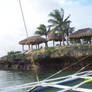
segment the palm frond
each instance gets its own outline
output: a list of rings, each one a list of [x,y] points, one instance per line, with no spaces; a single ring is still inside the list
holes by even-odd
[[[56,25],[54,24],[59,24],[58,21],[57,21],[53,19],[49,19],[48,22],[53,24]]]
[[[73,32],[75,29],[75,27],[70,27],[70,33],[74,33]]]
[[[64,17],[64,11],[62,7],[60,11],[61,11],[61,21],[63,21]]]
[[[64,19],[64,22],[67,22],[70,17],[70,15],[68,16]]]
[[[36,34],[41,35],[41,32],[37,30],[35,33]]]

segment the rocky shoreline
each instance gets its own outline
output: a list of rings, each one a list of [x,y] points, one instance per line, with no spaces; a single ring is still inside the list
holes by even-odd
[[[73,64],[74,62],[75,64],[76,62],[77,64],[70,67],[69,68],[68,70],[72,70],[72,69],[76,70],[80,69],[80,68],[85,66],[85,65],[89,64],[89,66],[85,69],[92,69],[92,50],[88,50],[87,48],[73,47],[66,47],[66,48],[59,50],[46,51],[44,50],[43,52],[35,51],[31,53],[29,52],[31,51],[25,52],[27,53],[22,53],[14,55],[9,56],[5,56],[1,58],[0,59],[0,69],[5,69],[20,70],[32,70],[33,66],[32,65],[33,61],[31,60],[33,59],[35,63],[39,68],[39,69],[44,70],[53,69],[57,70],[62,69],[65,67],[67,67]],[[78,63],[77,62],[80,62]]]

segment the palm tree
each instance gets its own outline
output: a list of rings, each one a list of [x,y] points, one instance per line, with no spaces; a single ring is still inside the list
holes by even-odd
[[[52,24],[50,26],[55,30],[57,30],[61,32],[62,33],[62,37],[63,45],[64,45],[65,31],[65,25],[68,23],[70,23],[70,20],[68,20],[70,16],[71,15],[67,16],[64,20],[64,11],[61,7],[61,10],[56,9],[48,15],[51,17],[53,17],[47,21]]]
[[[42,36],[44,36],[42,35],[46,36],[46,40],[47,38],[48,32],[50,31],[50,27],[47,28],[44,24],[40,24],[40,25],[41,26],[37,27],[37,31],[34,33]]]

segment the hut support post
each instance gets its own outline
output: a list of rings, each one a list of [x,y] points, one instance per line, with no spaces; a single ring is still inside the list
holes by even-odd
[[[61,45],[61,40],[60,42],[60,47]]]
[[[45,46],[46,47],[48,47],[48,43],[46,41]]]
[[[91,38],[91,44],[92,42],[92,36]]]
[[[22,51],[24,51],[24,45],[22,45]]]
[[[36,48],[37,50],[37,46],[36,44]]]
[[[55,46],[55,43],[53,39],[53,46]]]
[[[33,50],[33,45],[31,45],[31,50]]]
[[[30,45],[28,45],[28,49],[30,50]]]
[[[63,40],[63,42],[63,47],[65,44]]]
[[[38,45],[38,50],[39,48],[39,43]]]
[[[89,37],[89,42],[91,45],[91,37]]]

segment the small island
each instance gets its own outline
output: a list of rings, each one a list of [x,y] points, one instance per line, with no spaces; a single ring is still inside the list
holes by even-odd
[[[71,22],[70,19],[69,21],[70,15],[68,15],[65,19],[64,16],[64,10],[61,8],[60,10],[58,9],[53,10],[49,15],[51,18],[47,21],[51,24],[47,26],[41,23],[39,27],[37,27],[37,31],[34,33],[37,35],[33,36],[28,36],[27,34],[27,38],[24,39],[18,42],[20,43],[18,44],[22,45],[22,52],[18,52],[12,53],[14,52],[7,53],[9,54],[5,56],[0,58],[0,69],[4,69],[21,70],[31,70],[34,68],[33,64],[35,64],[38,68],[39,66],[39,70],[43,70],[54,69],[58,70],[62,69],[66,67],[69,67],[68,70],[72,70],[72,69],[76,70],[80,69],[86,65],[88,65],[89,66],[85,69],[92,69],[92,33],[92,29],[90,28],[86,28],[80,29],[76,31],[73,29],[75,28],[70,26]],[[51,41],[53,42],[53,46],[49,46],[49,41]],[[28,46],[28,50],[25,50],[24,47],[26,45]],[[45,46],[43,47],[39,45],[43,43],[45,43]],[[55,46],[55,42],[59,42],[59,44],[56,44]],[[34,48],[35,45],[35,50]]]
[[[0,60],[0,69],[4,69],[21,70],[32,70],[33,68],[33,59],[35,63],[39,68],[41,70],[47,70],[52,69],[59,70],[65,68],[63,67],[67,67],[73,64],[75,64],[67,69],[69,70],[73,70],[71,69],[77,70],[83,67],[88,64],[90,65],[85,69],[92,69],[92,45],[90,44],[86,44],[84,45],[79,45],[63,46],[62,47],[60,46],[50,47],[38,49],[39,50],[31,50],[23,53],[19,53],[7,56],[2,57]]]

